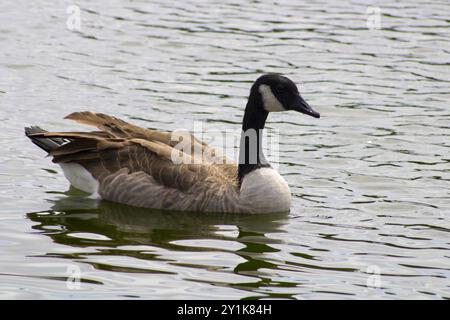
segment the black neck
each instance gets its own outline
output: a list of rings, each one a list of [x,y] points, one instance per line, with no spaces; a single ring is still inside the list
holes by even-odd
[[[244,116],[240,144],[240,148],[238,174],[238,180],[240,185],[244,176],[254,170],[263,167],[270,167],[263,154],[262,145],[262,134],[268,114],[268,112],[264,110],[260,94],[253,88],[251,91],[245,111]]]

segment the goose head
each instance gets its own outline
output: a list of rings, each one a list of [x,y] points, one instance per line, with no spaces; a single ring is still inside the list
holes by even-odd
[[[286,77],[276,74],[265,74],[258,78],[253,85],[249,96],[260,101],[259,105],[267,112],[277,112],[293,110],[316,118],[320,118],[320,114],[312,109],[306,101],[302,98],[296,85],[293,81]]]

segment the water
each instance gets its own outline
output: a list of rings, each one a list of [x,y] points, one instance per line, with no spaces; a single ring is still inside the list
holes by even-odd
[[[233,1],[212,5],[204,1],[167,2],[111,1],[107,4],[77,1],[81,9],[81,31],[69,31],[66,26],[68,1],[45,1],[5,0],[0,3],[0,118],[2,131],[0,142],[0,298],[190,298],[399,299],[450,299],[449,81],[450,77],[448,1],[370,1],[296,3],[292,1]],[[270,114],[267,128],[280,131],[279,171],[288,180],[294,197],[290,214],[257,216],[189,214],[143,210],[93,200],[69,187],[59,168],[23,136],[23,126],[33,124],[62,131],[81,127],[61,118],[77,109],[110,113],[140,125],[170,130],[181,128],[192,130],[194,121],[201,121],[209,130],[238,132],[249,87],[261,73],[270,71],[285,74],[297,82],[305,99],[323,115],[320,120],[293,113]],[[368,29],[366,9],[372,4],[381,7],[380,29]]]

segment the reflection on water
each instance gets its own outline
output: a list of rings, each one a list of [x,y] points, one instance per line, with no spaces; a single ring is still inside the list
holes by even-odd
[[[194,298],[246,298],[283,297],[299,299],[323,298],[430,299],[450,298],[450,256],[449,85],[450,81],[448,1],[352,1],[223,1],[212,6],[208,0],[166,1],[109,0],[107,4],[84,0],[75,1],[81,10],[80,31],[67,30],[67,6],[74,4],[63,0],[1,0],[0,5],[0,77],[0,119],[2,130],[0,145],[0,298]],[[296,80],[305,99],[323,115],[320,121],[288,112],[269,115],[267,127],[280,132],[279,171],[289,183],[293,197],[289,216],[245,216],[205,215],[144,210],[95,201],[75,192],[61,193],[69,187],[59,168],[23,136],[23,126],[36,124],[57,130],[82,129],[62,117],[74,111],[89,110],[113,114],[139,125],[166,130],[194,129],[193,124],[202,122],[206,139],[214,139],[213,132],[239,132],[249,86],[262,72],[278,72]],[[368,5],[380,7],[380,28],[368,28]],[[71,270],[80,270],[81,288],[73,291],[67,285]],[[227,145],[227,154],[235,154],[234,145]]]
[[[252,215],[242,214],[235,215],[174,212],[137,208],[104,201],[91,200],[74,189],[66,193],[68,197],[57,200],[49,211],[29,213],[27,218],[39,223],[32,227],[48,236],[56,243],[81,248],[94,248],[96,252],[80,252],[67,254],[48,254],[54,257],[78,260],[82,259],[99,270],[133,273],[177,274],[177,267],[181,266],[217,272],[216,285],[224,285],[251,291],[271,283],[270,279],[266,279],[260,269],[276,269],[277,265],[266,260],[265,254],[279,251],[272,244],[282,245],[283,241],[265,236],[283,232],[281,227],[288,218],[287,214]],[[165,265],[156,270],[145,267],[140,268],[133,264],[116,265],[107,261],[99,263],[96,257],[122,256],[146,260],[156,260]],[[232,273],[243,276],[246,281],[230,284],[222,283],[221,273]],[[232,254],[239,263],[230,266],[230,261],[219,262],[224,257],[220,253]],[[210,255],[207,259],[191,259],[189,252]],[[290,298],[291,294],[281,294],[273,293],[266,296]],[[278,286],[296,286],[295,283],[284,282],[271,285]],[[84,282],[96,282],[91,279]],[[170,252],[169,257],[163,252]],[[215,252],[220,254],[214,258]]]
[[[41,230],[56,242],[82,246],[85,245],[89,246],[89,241],[85,242],[82,238],[71,237],[70,234],[82,232],[104,235],[109,240],[97,242],[93,239],[92,245],[100,244],[114,247],[125,245],[156,245],[165,248],[173,247],[172,242],[177,240],[200,239],[224,240],[231,237],[245,244],[246,237],[251,237],[254,242],[269,243],[279,243],[279,241],[271,240],[265,237],[265,233],[283,232],[278,228],[283,224],[283,219],[288,219],[287,214],[271,214],[265,215],[205,213],[185,212],[175,212],[138,208],[105,201],[100,201],[78,196],[70,196],[56,201],[51,210],[45,212],[29,213],[28,218],[41,224],[33,226],[36,230]],[[51,226],[58,226],[64,229],[55,232]],[[260,246],[261,252],[263,254],[265,246]],[[229,230],[224,226],[234,227]]]

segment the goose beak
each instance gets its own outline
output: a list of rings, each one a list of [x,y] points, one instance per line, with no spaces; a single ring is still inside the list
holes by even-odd
[[[320,118],[320,114],[312,109],[309,105],[299,94],[296,99],[293,105],[291,106],[292,110],[294,110],[311,116],[315,118]]]

